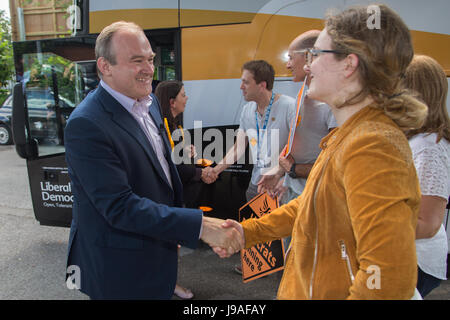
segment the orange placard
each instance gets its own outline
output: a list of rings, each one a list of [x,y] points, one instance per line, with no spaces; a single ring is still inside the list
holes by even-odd
[[[284,246],[282,240],[276,240],[265,243],[258,244],[248,249],[241,250],[242,274],[244,284],[245,283],[284,269]],[[266,214],[270,214],[271,211],[278,207],[278,202],[277,198],[271,198],[266,192],[257,196],[250,201],[239,210],[239,220],[242,221],[251,218],[259,218]]]

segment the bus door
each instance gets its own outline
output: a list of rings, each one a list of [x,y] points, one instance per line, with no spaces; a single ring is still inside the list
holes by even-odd
[[[68,118],[73,110],[82,100],[86,94],[97,86],[98,82],[95,66],[95,58],[94,51],[95,37],[30,41],[14,43],[14,51],[18,81],[13,90],[13,113],[12,120],[13,136],[17,153],[27,160],[27,168],[34,212],[37,220],[43,225],[69,227],[71,222],[72,198],[71,187],[64,155],[64,129]]]
[[[17,82],[13,91],[13,108],[12,125],[13,137],[17,153],[26,160],[34,213],[41,225],[69,227],[71,223],[73,198],[67,166],[65,161],[64,130],[67,120],[74,109],[90,91],[98,87],[99,81],[96,70],[95,55],[95,46],[96,34],[88,36],[18,42],[13,43],[16,68]],[[163,80],[173,80],[181,77],[178,52],[179,42],[179,30],[154,30],[146,33],[157,56],[155,63],[154,85]]]

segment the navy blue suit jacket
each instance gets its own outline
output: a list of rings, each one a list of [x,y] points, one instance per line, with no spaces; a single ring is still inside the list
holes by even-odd
[[[73,217],[69,238],[68,265],[78,266],[81,274],[80,290],[94,299],[171,299],[176,282],[177,266],[177,243],[194,249],[198,243],[202,214],[200,210],[182,208],[182,186],[176,168],[170,158],[170,150],[166,134],[162,131],[163,139],[171,174],[173,189],[169,184],[155,153],[146,136],[133,116],[100,86],[88,95],[72,113],[65,129],[66,158],[74,196]],[[153,102],[150,108],[150,114],[158,128],[162,125],[159,103],[153,95]]]

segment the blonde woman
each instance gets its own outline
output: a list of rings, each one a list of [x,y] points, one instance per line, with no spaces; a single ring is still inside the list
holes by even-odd
[[[422,55],[416,55],[406,71],[405,83],[407,87],[416,91],[429,108],[429,113],[424,125],[419,129],[408,132],[409,142],[412,150],[414,162],[418,175],[422,195],[416,231],[416,247],[418,263],[418,280],[417,287],[423,298],[440,285],[441,280],[446,280],[448,244],[443,222],[446,206],[450,191],[450,122],[446,106],[448,87],[447,78],[444,71],[437,61],[430,57]]]
[[[428,107],[402,89],[400,79],[413,57],[413,48],[408,28],[398,15],[385,5],[380,5],[381,29],[367,29],[368,18],[367,7],[356,7],[328,17],[313,49],[308,52],[306,69],[312,82],[307,93],[309,98],[329,104],[339,126],[321,141],[322,150],[310,174],[302,195],[260,219],[250,219],[243,222],[241,232],[247,248],[258,243],[292,235],[291,245],[287,254],[284,273],[278,292],[278,299],[410,299],[414,296],[417,277],[415,234],[420,198],[419,185],[410,149],[404,131],[422,127]],[[223,226],[236,226],[236,222],[228,221]],[[216,248],[218,255],[225,256],[224,251]]]

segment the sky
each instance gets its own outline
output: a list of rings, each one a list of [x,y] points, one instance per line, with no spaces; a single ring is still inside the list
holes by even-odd
[[[7,16],[9,17],[10,16],[9,7],[9,0],[0,0],[0,9],[1,9],[5,11]]]

